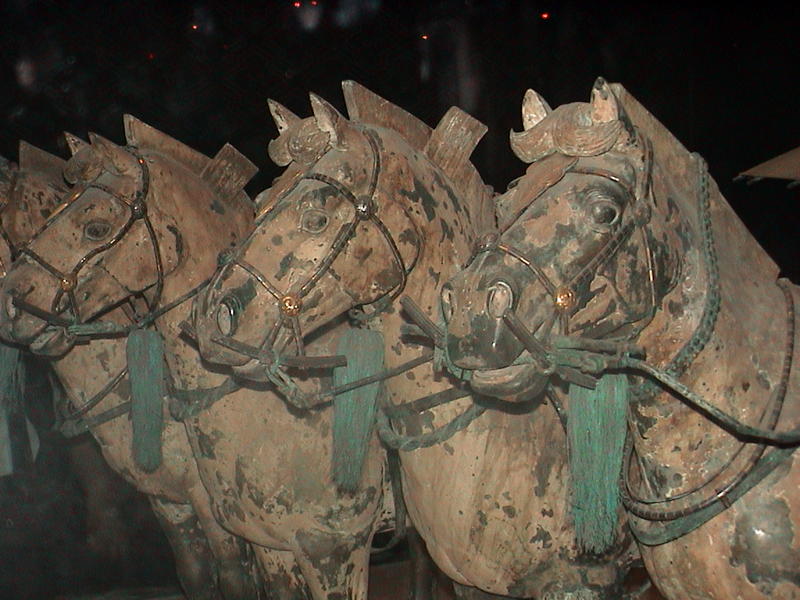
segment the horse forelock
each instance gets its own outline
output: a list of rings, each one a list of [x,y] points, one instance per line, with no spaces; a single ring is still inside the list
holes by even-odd
[[[557,107],[540,121],[522,132],[511,132],[510,139],[512,150],[522,161],[530,163],[535,162],[553,153],[576,157],[595,156],[611,150],[619,140],[625,128],[622,118],[603,122],[592,121],[593,106],[588,103],[571,103]]]

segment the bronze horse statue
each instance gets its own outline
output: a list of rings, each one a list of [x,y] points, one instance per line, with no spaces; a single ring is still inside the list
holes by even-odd
[[[89,344],[118,344],[119,352],[101,357],[109,379],[126,365],[150,365],[145,383],[156,388],[156,399],[169,392],[171,419],[166,405],[156,404],[164,426],[161,436],[153,419],[142,421],[141,431],[156,431],[155,442],[142,457],[151,460],[161,454],[161,469],[180,458],[180,465],[197,464],[204,493],[209,495],[210,512],[232,535],[233,542],[249,541],[270,594],[280,597],[366,597],[371,538],[387,517],[382,513],[385,498],[384,455],[376,440],[367,451],[361,488],[342,492],[331,479],[330,415],[322,411],[306,417],[289,410],[280,396],[266,388],[240,386],[225,373],[208,371],[184,332],[191,315],[191,298],[204,286],[225,253],[252,227],[253,205],[240,189],[253,174],[252,165],[228,145],[212,161],[133,119],[126,118],[127,147],[99,139],[73,157],[66,173],[77,173],[83,183],[78,196],[37,236],[15,263],[5,283],[6,331],[21,341],[31,341],[53,352],[64,353],[75,335],[110,335]],[[128,387],[108,399],[114,412],[124,404],[130,386],[134,460],[137,455],[135,377]],[[188,434],[196,464],[172,447],[175,437]],[[335,331],[309,345],[314,351],[329,354]],[[166,389],[158,352],[161,341],[168,369]],[[103,427],[131,427],[127,419],[111,419]],[[119,320],[111,317],[116,306],[126,307]],[[312,390],[321,385],[316,378],[303,385]],[[135,342],[133,355],[130,341],[134,334],[146,342]],[[119,337],[128,335],[127,349]],[[77,352],[78,345],[61,360]]]
[[[12,262],[18,248],[29,240],[59,205],[66,191],[66,186],[61,176],[63,160],[22,141],[19,146],[19,166],[0,156],[0,278],[4,277]],[[22,349],[0,343],[0,424],[0,473],[7,475],[17,471],[22,466],[35,459],[35,448],[38,442],[35,430],[27,419],[24,400],[26,381]]]
[[[63,178],[64,160],[22,141],[19,147],[19,166],[0,158],[0,276],[4,276],[19,248],[37,233],[67,197],[68,186]],[[133,553],[129,524],[124,521],[122,506],[129,500],[130,488],[120,489],[119,480],[102,457],[95,441],[84,437],[65,447],[71,470],[79,483],[85,499],[87,544],[93,555],[108,565],[120,566],[126,573]],[[28,452],[12,446],[10,456],[24,465],[26,460],[35,461],[34,444],[38,445],[37,433],[24,417],[33,404],[59,402],[60,389],[45,361],[34,362],[36,369],[46,369],[38,374],[40,384],[33,384],[30,376],[33,366],[19,347],[2,344],[0,348],[3,375],[0,381],[6,399],[21,417],[15,424],[12,414],[6,425],[28,431],[13,433],[8,431],[10,441],[31,448]],[[16,472],[18,464],[10,465]]]
[[[523,104],[524,131],[511,134],[512,150],[530,167],[498,200],[498,233],[486,240],[470,265],[446,284],[441,301],[447,324],[443,343],[453,372],[471,374],[472,389],[501,398],[557,397],[569,431],[573,510],[577,519],[586,509],[579,488],[588,482],[580,464],[588,461],[608,504],[623,504],[648,571],[661,592],[669,599],[738,598],[747,600],[800,597],[800,538],[794,533],[800,520],[800,471],[792,453],[800,441],[798,431],[800,375],[795,354],[797,286],[778,278],[778,269],[745,228],[720,193],[701,158],[687,150],[620,85],[597,80],[589,103],[570,103],[552,110],[538,94],[529,90]]]
[[[250,236],[230,254],[206,291],[198,297],[195,323],[202,353],[209,361],[231,365],[241,376],[268,378],[300,409],[332,402],[347,385],[313,396],[298,390],[286,361],[306,353],[305,343],[349,312],[370,352],[385,356],[385,400],[375,415],[382,441],[399,451],[405,500],[412,520],[437,565],[457,583],[460,595],[494,594],[554,599],[619,597],[621,579],[630,561],[631,537],[623,533],[598,556],[587,557],[577,545],[566,501],[564,434],[557,415],[528,403],[499,402],[475,395],[449,377],[437,375],[428,363],[433,355],[419,333],[442,337],[437,327],[440,287],[468,261],[484,235],[494,229],[493,195],[468,159],[486,128],[461,110],[452,107],[434,130],[396,106],[355,83],[343,83],[349,120],[326,102],[312,95],[313,118],[300,119],[274,103],[280,136],[269,145],[272,159],[287,168],[267,195],[263,212]],[[413,312],[423,329],[410,328],[404,311]],[[382,348],[374,346],[375,332],[383,335]],[[359,382],[374,381],[375,371]],[[401,293],[411,300],[400,307]]]
[[[12,242],[16,259],[5,280],[2,335],[15,342],[28,345],[32,351],[52,358],[52,366],[65,391],[68,404],[62,407],[63,429],[72,435],[88,429],[100,444],[104,456],[113,469],[146,495],[174,551],[179,580],[189,599],[255,598],[258,585],[248,567],[249,561],[243,542],[223,529],[213,515],[212,503],[200,477],[183,424],[168,419],[164,421],[160,465],[144,470],[135,456],[133,423],[124,415],[131,389],[126,368],[125,340],[118,336],[78,339],[69,333],[70,315],[91,319],[91,312],[76,313],[70,302],[52,303],[55,289],[81,300],[81,309],[94,294],[107,298],[111,290],[131,284],[105,272],[105,280],[84,279],[87,270],[76,268],[75,288],[64,285],[69,276],[55,278],[53,269],[67,275],[76,263],[94,253],[94,260],[110,257],[94,249],[108,244],[128,220],[129,200],[134,193],[125,179],[129,174],[113,163],[113,143],[94,135],[90,145],[67,133],[67,141],[73,155],[69,162],[23,145],[11,203],[3,213],[4,236]],[[199,180],[204,166],[218,164],[131,117],[126,117],[126,133],[155,171],[156,194],[165,192],[157,186],[173,177]],[[120,259],[120,268],[128,277],[139,262],[140,268],[153,258],[143,222],[127,224],[141,249]],[[128,325],[137,308],[115,304],[102,316],[108,322]],[[176,237],[166,229],[155,235],[175,252]],[[210,189],[192,197],[218,201]],[[14,304],[14,300],[31,303],[34,314]],[[70,228],[78,221],[83,226],[76,232]],[[250,200],[238,199],[246,211]],[[248,225],[247,219],[241,220],[240,232]]]

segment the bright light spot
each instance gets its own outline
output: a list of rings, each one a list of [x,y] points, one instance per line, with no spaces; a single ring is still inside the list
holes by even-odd
[[[149,60],[153,60],[155,57],[156,56],[154,52],[148,52],[147,55],[147,59]]]
[[[196,24],[192,24],[191,27],[191,29],[196,30],[200,27]]]
[[[421,37],[421,39],[426,40],[430,39],[428,38],[430,37],[426,34],[422,34]]]
[[[297,1],[296,1],[292,3],[295,8],[299,8],[301,6],[301,2]]]
[[[311,3],[312,6],[317,6],[318,4],[317,0],[312,0]]]
[[[550,18],[550,13],[546,12],[544,12],[540,14],[541,19],[546,20]]]

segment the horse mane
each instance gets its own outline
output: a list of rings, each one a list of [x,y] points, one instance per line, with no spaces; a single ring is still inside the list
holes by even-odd
[[[413,115],[354,81],[350,80],[341,83],[348,115],[351,120],[386,128],[396,132],[414,148],[421,151],[448,176],[463,199],[477,208],[472,214],[481,220],[485,215],[492,215],[494,211],[490,208],[493,194],[491,188],[485,184],[477,170],[469,159],[474,149],[487,130],[485,125],[457,107],[451,107],[433,130]],[[487,231],[494,228],[493,218],[490,222],[477,222],[478,231]]]
[[[469,159],[474,149],[487,130],[486,126],[456,106],[450,108],[437,125],[426,145],[425,152],[434,164],[440,167],[449,178],[466,202],[472,204],[477,210],[471,213],[476,219],[476,231],[481,234],[495,229],[495,223],[492,188],[484,183],[479,173]]]
[[[123,118],[126,140],[129,145],[159,152],[173,159],[199,176],[213,188],[223,200],[228,200],[241,193],[244,187],[259,169],[230,144],[225,144],[213,159],[170,136],[126,113]]]
[[[633,125],[653,143],[653,163],[658,166],[660,174],[667,180],[663,182],[675,194],[673,198],[686,218],[690,219],[697,232],[697,175],[697,169],[694,157],[669,130],[645,108],[619,83],[612,83],[611,88]],[[709,176],[711,209],[718,252],[722,270],[729,264],[735,270],[740,262],[732,257],[734,253],[749,265],[749,271],[767,279],[774,280],[778,276],[779,268],[753,237]]]
[[[423,150],[433,131],[429,126],[410,113],[352,80],[342,81],[342,88],[349,119],[355,121],[390,129],[401,135],[412,147],[418,150]]]
[[[67,161],[41,149],[32,145],[22,139],[19,144],[19,169],[25,171],[34,172],[48,183],[59,189],[65,189],[66,186],[63,177],[63,171]]]
[[[180,163],[196,174],[200,174],[211,159],[209,157],[129,114],[124,114],[123,121],[126,141],[130,146],[157,151],[166,155]]]

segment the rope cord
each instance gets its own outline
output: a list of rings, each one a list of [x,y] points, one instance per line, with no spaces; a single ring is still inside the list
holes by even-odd
[[[699,192],[700,226],[702,241],[703,259],[708,279],[708,290],[702,316],[698,326],[691,337],[664,369],[667,374],[673,377],[681,376],[705,347],[712,335],[721,305],[721,289],[718,262],[714,239],[710,213],[709,176],[706,162],[699,154],[693,153],[699,172]],[[660,391],[658,385],[646,379],[642,384],[631,386],[631,393],[634,399],[641,402],[650,399]]]

